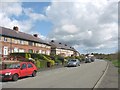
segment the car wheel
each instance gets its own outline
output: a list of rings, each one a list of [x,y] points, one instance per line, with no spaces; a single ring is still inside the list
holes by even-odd
[[[36,71],[34,71],[33,70],[32,77],[35,77],[36,75]]]
[[[14,74],[12,78],[13,81],[17,81],[18,79],[18,75],[16,74]]]

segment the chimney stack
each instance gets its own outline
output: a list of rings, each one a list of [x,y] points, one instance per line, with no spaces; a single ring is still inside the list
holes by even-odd
[[[54,40],[51,40],[51,42],[54,42]]]
[[[32,36],[37,37],[38,37],[38,34],[35,34]]]
[[[14,25],[13,30],[18,31],[19,31],[19,29],[16,25],[15,27]]]
[[[59,44],[62,44],[60,41]]]

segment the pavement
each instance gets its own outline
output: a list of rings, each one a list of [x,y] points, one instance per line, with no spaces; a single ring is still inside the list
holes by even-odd
[[[102,78],[102,80],[99,85],[98,88],[118,88],[118,78],[120,78],[120,73],[118,74],[118,68],[113,65],[110,61],[108,61],[109,66],[108,68],[107,71],[104,77]],[[119,75],[119,76],[118,76]],[[119,80],[120,80],[120,79]]]

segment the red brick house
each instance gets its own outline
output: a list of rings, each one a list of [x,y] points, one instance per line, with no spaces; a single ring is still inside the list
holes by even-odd
[[[2,27],[0,27],[0,55],[5,56],[9,55],[10,53],[17,52],[23,52],[38,53],[50,55],[51,48],[50,44],[49,44],[46,42],[40,39],[37,34],[32,35],[19,31],[18,27],[13,27],[13,30],[11,29],[6,28]]]

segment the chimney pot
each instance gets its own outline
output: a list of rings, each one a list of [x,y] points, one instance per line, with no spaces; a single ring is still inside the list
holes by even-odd
[[[38,37],[38,34],[33,34],[34,37]]]
[[[14,25],[13,30],[18,31],[19,31],[19,29],[16,25],[15,27]]]
[[[54,40],[51,40],[51,42],[54,42]]]

